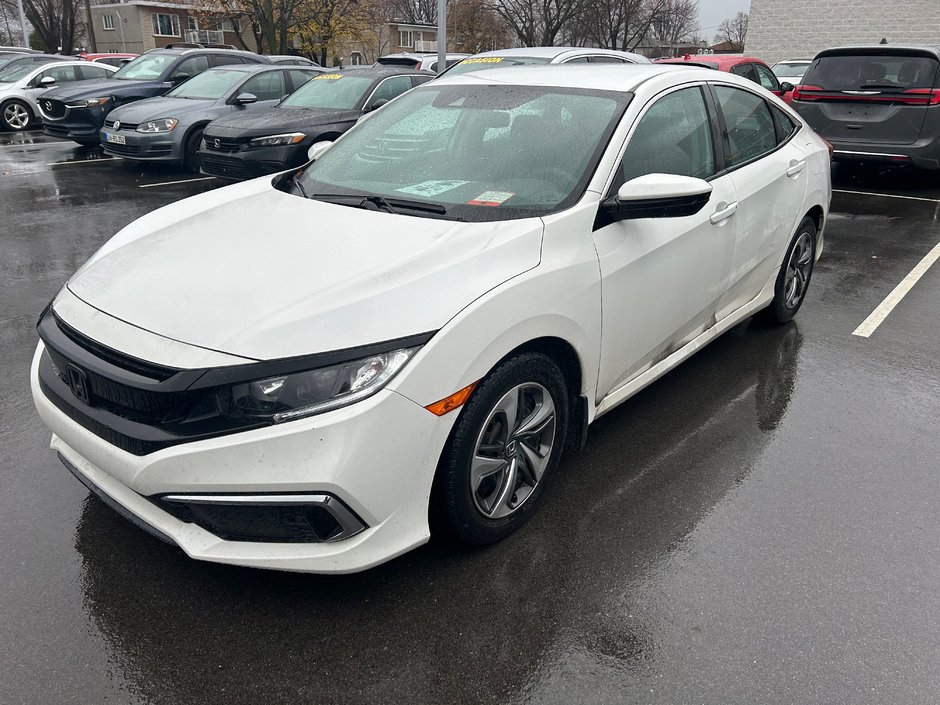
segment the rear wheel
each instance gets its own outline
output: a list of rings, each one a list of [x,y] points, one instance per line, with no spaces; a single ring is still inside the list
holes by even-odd
[[[547,356],[537,353],[524,353],[502,363],[479,385],[461,414],[439,465],[433,500],[435,509],[455,536],[466,543],[481,545],[497,542],[519,528],[531,515],[550,475],[560,460],[565,443],[569,413],[567,387],[558,366]]]
[[[184,164],[186,168],[197,173],[200,168],[199,164],[198,153],[203,136],[203,128],[196,128],[186,139],[184,146]]]
[[[810,282],[815,262],[817,231],[814,220],[806,216],[801,222],[788,248],[776,281],[774,298],[769,306],[762,312],[765,319],[771,322],[782,324],[791,321],[801,306]]]
[[[11,100],[4,103],[0,112],[0,119],[6,129],[13,131],[22,131],[28,129],[34,118],[33,113],[29,105],[22,101],[18,100]]]

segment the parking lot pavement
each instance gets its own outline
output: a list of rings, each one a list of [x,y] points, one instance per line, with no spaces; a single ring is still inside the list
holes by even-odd
[[[94,499],[57,464],[30,400],[27,376],[37,314],[70,274],[115,230],[151,209],[217,185],[177,171],[103,161],[92,152],[29,134],[0,143],[0,432],[0,528],[0,657],[3,703],[627,703],[932,703],[940,690],[940,511],[940,433],[939,265],[929,269],[869,338],[851,334],[940,240],[940,178],[915,173],[838,170],[825,250],[796,323],[776,329],[745,322],[593,426],[584,453],[567,458],[533,520],[513,538],[485,550],[465,550],[435,543],[364,574],[336,577],[289,575],[196,563],[133,527]],[[917,201],[847,192],[914,196]]]

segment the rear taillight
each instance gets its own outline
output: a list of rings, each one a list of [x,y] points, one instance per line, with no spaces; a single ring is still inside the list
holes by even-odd
[[[798,84],[794,87],[792,99],[797,100],[814,100],[819,97],[812,93],[824,91],[822,87],[814,85],[808,85]]]
[[[923,96],[923,98],[910,98],[906,99],[909,104],[932,105],[936,105],[940,104],[940,89],[917,88],[904,91],[904,95],[910,95]]]
[[[879,91],[871,91],[870,95],[865,95],[863,90],[855,91],[826,91],[823,87],[812,85],[796,85],[792,96],[794,100],[809,101],[840,101],[888,103],[923,106],[940,105],[940,89],[921,88],[909,89],[899,93],[883,93]]]

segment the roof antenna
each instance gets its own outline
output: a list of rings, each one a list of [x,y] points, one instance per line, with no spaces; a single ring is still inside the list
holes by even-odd
[[[883,45],[889,44],[888,43],[887,39],[883,37],[878,44]]]

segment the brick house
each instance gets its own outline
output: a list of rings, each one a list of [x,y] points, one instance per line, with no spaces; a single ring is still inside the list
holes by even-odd
[[[129,0],[125,2],[97,4],[91,5],[91,25],[99,52],[120,52],[141,53],[151,49],[164,47],[173,43],[188,42],[206,44],[230,44],[240,49],[257,50],[255,39],[247,20],[233,19],[229,16],[192,5],[167,2],[148,2],[144,0]]]
[[[890,44],[940,44],[940,2],[936,0],[787,0],[751,0],[748,27],[744,50],[746,54],[761,58],[771,64],[784,59],[812,58],[820,50],[830,47],[851,44],[877,44],[884,38]]]

